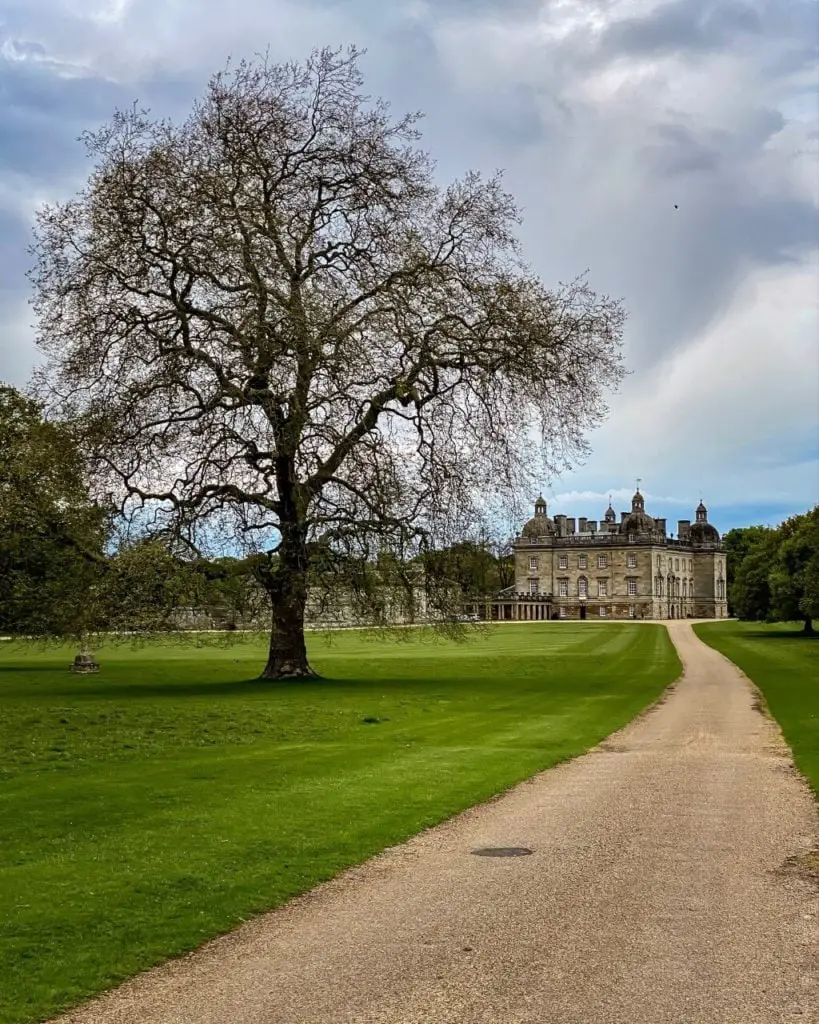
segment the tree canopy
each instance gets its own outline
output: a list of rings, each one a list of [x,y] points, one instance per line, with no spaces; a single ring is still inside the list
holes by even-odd
[[[813,632],[813,619],[819,617],[819,505],[805,513],[790,518],[774,529],[759,526],[729,531],[723,539],[728,552],[729,596],[733,611],[741,619],[761,621],[802,621],[805,632]]]
[[[538,478],[586,451],[585,433],[605,416],[605,393],[621,381],[622,304],[593,292],[584,279],[549,290],[524,263],[516,237],[520,214],[499,178],[471,173],[445,187],[437,183],[431,158],[418,145],[418,114],[393,118],[386,104],[363,95],[358,52],[324,50],[313,53],[305,64],[246,61],[215,76],[185,122],[178,126],[132,108],[85,139],[96,168],[76,199],[42,210],[37,224],[33,281],[39,324],[38,344],[47,358],[38,389],[50,407],[81,421],[98,489],[115,495],[123,520],[138,521],[144,534],[161,533],[199,557],[221,537],[255,555],[253,572],[269,598],[272,622],[267,677],[309,675],[303,626],[309,568],[316,551],[367,561],[390,549],[402,565],[424,550],[449,544],[499,505],[516,504]]]
[[[9,385],[0,384],[0,632],[46,640],[84,640],[94,633],[123,631],[133,635],[166,632],[177,628],[179,606],[203,605],[222,608],[228,619],[249,615],[256,593],[249,593],[247,566],[234,559],[219,559],[209,563],[182,560],[157,539],[130,540],[117,536],[111,508],[90,498],[85,459],[77,443],[78,425],[44,419],[39,404]]]
[[[39,636],[77,636],[84,631],[89,605],[98,582],[109,525],[106,509],[90,500],[86,479],[84,461],[68,426],[44,420],[38,404],[9,385],[0,383],[0,631]]]

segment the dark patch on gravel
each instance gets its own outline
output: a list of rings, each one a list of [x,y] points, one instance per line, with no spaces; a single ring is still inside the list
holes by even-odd
[[[521,847],[502,847],[498,848],[483,848],[472,851],[473,855],[488,857],[512,857],[527,856],[533,853],[532,849]]]
[[[776,873],[782,875],[793,877],[795,876],[819,886],[819,850],[814,850],[807,853],[791,856],[785,860]]]

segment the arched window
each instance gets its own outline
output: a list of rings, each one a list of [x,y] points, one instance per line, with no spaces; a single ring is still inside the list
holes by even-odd
[[[578,580],[578,595],[584,598],[588,596],[588,581],[585,576],[581,576]]]
[[[688,596],[687,589],[687,580],[683,580],[682,585],[682,594],[683,598]]]

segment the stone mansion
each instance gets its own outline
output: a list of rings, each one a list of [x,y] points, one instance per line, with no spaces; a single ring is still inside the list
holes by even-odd
[[[726,585],[726,556],[717,530],[708,521],[706,508],[701,502],[695,511],[695,521],[679,520],[676,538],[667,536],[665,519],[648,516],[639,487],[633,497],[630,512],[622,512],[619,523],[610,503],[601,523],[559,515],[549,518],[544,498],[535,501],[534,514],[514,540],[515,584],[495,597],[490,615],[495,619],[616,619],[727,618]]]

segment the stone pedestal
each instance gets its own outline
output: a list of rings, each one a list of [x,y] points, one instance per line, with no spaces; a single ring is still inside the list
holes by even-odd
[[[95,660],[93,654],[86,652],[82,652],[77,654],[71,667],[71,672],[82,674],[89,674],[99,671],[99,665]]]

